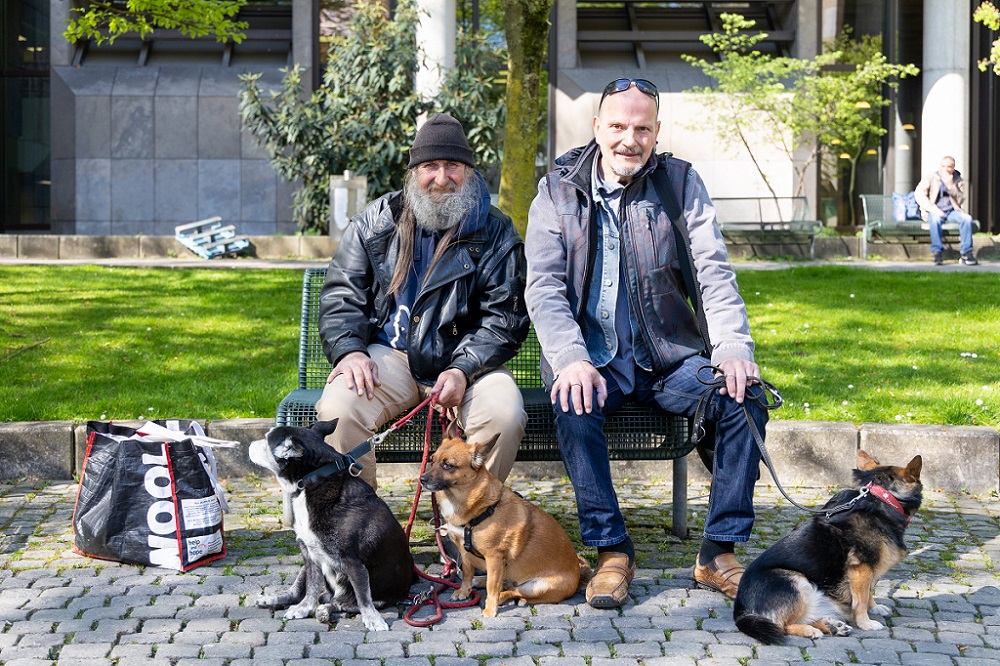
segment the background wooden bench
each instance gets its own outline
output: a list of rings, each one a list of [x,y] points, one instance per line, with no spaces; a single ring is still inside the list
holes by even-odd
[[[861,194],[860,197],[862,201],[864,214],[864,226],[862,240],[862,259],[867,259],[869,243],[884,241],[926,243],[930,243],[929,223],[921,219],[895,220],[893,214],[892,195]],[[942,224],[942,239],[959,236],[959,227],[958,223],[946,222]],[[972,223],[973,233],[980,231],[980,222],[974,219]]]
[[[605,428],[611,460],[673,460],[673,533],[683,539],[687,534],[687,454],[694,448],[689,442],[689,421],[683,417],[665,414],[635,404],[627,404],[606,420]],[[277,409],[276,425],[307,426],[317,419],[315,407],[332,367],[323,353],[318,331],[319,298],[326,275],[326,269],[310,268],[305,271],[302,290],[302,310],[300,330],[298,386],[281,401]],[[516,458],[520,461],[561,461],[555,434],[552,407],[539,375],[540,346],[532,329],[520,352],[507,364],[521,390],[528,418],[527,428]],[[380,462],[420,462],[423,448],[425,415],[420,415],[378,447],[375,454]]]
[[[806,197],[790,197],[730,198],[712,198],[722,235],[729,243],[751,245],[753,256],[758,256],[756,245],[776,245],[780,246],[787,243],[802,245],[808,243],[810,259],[814,259],[815,236],[822,226],[820,220],[810,219],[810,212]]]

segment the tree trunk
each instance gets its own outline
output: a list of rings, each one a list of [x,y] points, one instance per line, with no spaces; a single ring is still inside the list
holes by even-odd
[[[541,68],[546,59],[549,25],[549,16],[554,0],[502,0],[505,30],[508,49],[508,73],[506,97],[506,117],[500,183],[499,207],[512,218],[523,237],[526,228],[528,211],[536,190],[535,165],[539,132],[539,104]]]

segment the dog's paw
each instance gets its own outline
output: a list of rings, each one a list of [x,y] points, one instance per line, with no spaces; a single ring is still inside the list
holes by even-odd
[[[884,630],[885,626],[879,622],[869,619],[866,623],[863,619],[857,623],[859,629],[866,631],[877,631]]]
[[[830,630],[831,635],[841,637],[850,635],[852,628],[848,623],[838,619],[827,619],[826,622]]]
[[[314,611],[315,607],[312,603],[303,602],[292,606],[287,609],[283,615],[284,620],[302,619],[309,617],[312,612]]]
[[[868,609],[870,613],[874,613],[881,616],[888,616],[892,614],[892,608],[882,604],[878,604]]]
[[[319,622],[325,624],[330,624],[333,614],[333,610],[330,604],[320,604],[315,611],[315,619]]]
[[[461,601],[468,599],[471,595],[471,586],[467,588],[463,586],[453,592],[452,596],[452,600]]]
[[[362,613],[362,621],[367,629],[373,631],[388,631],[389,627],[386,621],[377,613],[367,614],[369,613]]]
[[[259,608],[273,609],[279,605],[279,595],[262,594],[258,596],[255,605]]]

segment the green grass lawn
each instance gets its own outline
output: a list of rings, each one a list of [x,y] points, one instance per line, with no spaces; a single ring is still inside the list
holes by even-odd
[[[0,266],[0,421],[117,419],[273,417],[279,400],[296,385],[301,272],[286,270],[180,270],[66,266]],[[737,276],[748,308],[763,376],[777,385],[787,401],[773,418],[1000,426],[1000,275],[979,273],[890,272],[847,267],[802,267],[785,270],[743,270]]]
[[[0,421],[174,418],[273,417],[280,397],[295,387],[301,278],[299,271],[134,269],[87,266],[0,267]]]

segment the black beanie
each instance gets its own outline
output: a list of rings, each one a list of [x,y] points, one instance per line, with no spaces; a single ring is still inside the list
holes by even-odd
[[[432,116],[419,128],[409,153],[408,169],[427,161],[442,160],[459,162],[474,167],[474,156],[460,122],[448,114],[439,113]]]

